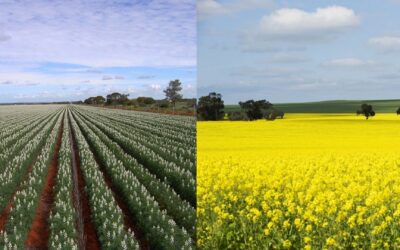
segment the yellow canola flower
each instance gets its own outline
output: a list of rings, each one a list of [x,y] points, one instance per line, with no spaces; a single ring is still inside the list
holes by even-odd
[[[198,122],[197,155],[197,240],[199,249],[281,249],[285,247],[295,249],[380,249],[400,247],[400,230],[398,226],[400,222],[400,139],[400,117],[393,114],[378,114],[368,121],[352,114],[287,114],[284,119],[271,122],[263,120],[252,122]]]

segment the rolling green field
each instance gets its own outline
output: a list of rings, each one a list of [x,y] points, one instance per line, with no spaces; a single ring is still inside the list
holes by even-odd
[[[395,113],[400,106],[400,98],[395,100],[343,100],[323,101],[317,102],[295,103],[283,103],[273,104],[276,109],[284,111],[286,113],[355,113],[360,107],[362,103],[367,103],[372,105],[376,113]],[[240,111],[240,105],[225,105],[225,112]]]

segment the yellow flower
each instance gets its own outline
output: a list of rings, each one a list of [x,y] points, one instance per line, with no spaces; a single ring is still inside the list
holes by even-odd
[[[300,228],[302,224],[301,225],[301,220],[298,218],[297,217],[294,221],[295,226],[298,228]]]
[[[306,236],[305,238],[304,236],[304,242],[307,244],[311,242],[311,238]]]
[[[283,243],[283,247],[285,248],[289,248],[293,245],[292,244],[290,240],[285,240]]]
[[[336,243],[335,239],[334,239],[330,237],[326,240],[326,245],[329,246],[335,246],[336,244]]]
[[[283,224],[284,229],[285,228],[289,228],[290,226],[290,222],[287,220],[285,220]]]

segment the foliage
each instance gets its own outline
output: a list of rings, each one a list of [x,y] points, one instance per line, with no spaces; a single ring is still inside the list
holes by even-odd
[[[108,95],[107,95],[106,99],[107,99],[106,103],[108,104],[106,105],[122,105],[127,103],[128,99],[129,94],[123,94],[116,92],[113,93]]]
[[[361,110],[359,110],[357,111],[357,115],[362,114],[366,117],[367,120],[370,116],[375,116],[375,111],[374,113],[372,105],[366,104],[362,104],[361,106]]]
[[[155,100],[151,97],[139,97],[136,99],[136,103],[137,102],[139,106],[144,106],[152,104],[156,103],[155,102]]]
[[[164,91],[166,98],[166,99],[172,103],[175,108],[175,104],[178,100],[182,99],[182,95],[179,92],[182,90],[181,83],[178,79],[176,80],[170,81],[168,86]]]
[[[278,118],[279,118],[283,119],[284,115],[284,112],[282,111],[277,110],[273,108],[270,109],[264,113],[264,117],[268,120],[274,120]]]
[[[254,120],[261,119],[263,118],[263,111],[272,107],[272,104],[269,102],[265,100],[260,100],[256,101],[252,100],[250,100],[243,102],[239,102],[239,104],[242,110],[244,110],[248,117],[250,121]]]
[[[247,120],[245,121],[249,120],[249,119],[246,113],[242,112],[229,112],[228,115],[228,119],[231,121],[242,121]]]
[[[98,96],[94,97],[90,97],[85,100],[84,101],[85,104],[94,105],[100,105],[105,103],[106,99],[102,96]]]
[[[199,98],[198,107],[197,109],[198,115],[201,120],[214,120],[214,121],[223,119],[224,115],[224,102],[222,99],[222,95],[218,93],[212,92],[207,96],[203,96]]]

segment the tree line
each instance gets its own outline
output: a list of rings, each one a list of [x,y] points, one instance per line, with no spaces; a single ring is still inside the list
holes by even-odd
[[[197,113],[199,120],[221,120],[225,118],[226,115],[230,121],[244,120],[251,121],[260,119],[273,120],[277,118],[283,118],[284,112],[276,109],[273,104],[266,100],[253,100],[241,101],[238,103],[241,107],[241,111],[237,111],[229,112],[225,113],[224,108],[225,108],[221,93],[212,92],[208,94],[210,95],[200,97],[198,102]]]
[[[241,101],[238,103],[242,111],[224,112],[224,102],[220,93],[212,92],[207,95],[199,98],[197,109],[197,116],[199,120],[204,120],[213,121],[222,120],[226,117],[232,121],[243,120],[250,121],[262,119],[273,120],[284,117],[284,112],[277,109],[273,106],[273,104],[266,100],[253,100]],[[375,116],[375,112],[372,105],[365,103],[363,103],[360,108],[360,109],[356,111],[356,115],[364,115],[367,120],[371,117]],[[396,111],[397,115],[400,115],[400,107]]]
[[[116,92],[106,95],[106,97],[100,96],[96,96],[90,97],[84,100],[83,104],[93,105],[116,106],[127,106],[144,107],[148,107],[156,105],[158,109],[159,108],[167,108],[171,107],[175,113],[176,104],[179,102],[185,102],[186,106],[193,107],[195,106],[195,99],[184,99],[181,93],[182,88],[180,80],[174,80],[169,82],[168,86],[163,91],[165,95],[165,99],[157,100],[151,97],[140,96],[140,97],[130,99],[128,94]]]

